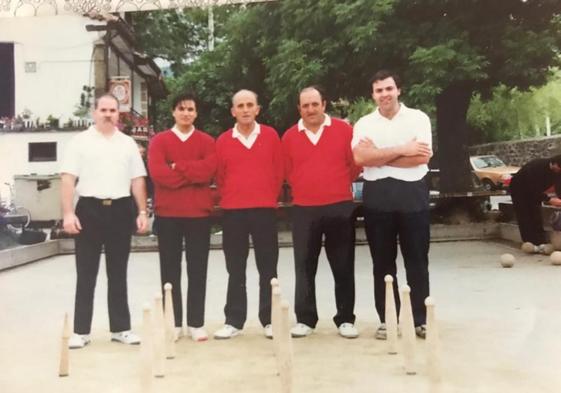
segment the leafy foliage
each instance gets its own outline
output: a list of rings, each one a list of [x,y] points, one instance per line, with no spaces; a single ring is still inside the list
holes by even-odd
[[[522,90],[545,83],[550,74],[550,68],[561,63],[558,55],[561,44],[561,20],[558,0],[359,0],[343,2],[336,0],[283,0],[283,1],[249,5],[244,8],[230,7],[221,20],[218,34],[219,44],[213,53],[204,52],[191,63],[184,63],[185,71],[172,83],[174,91],[194,89],[201,98],[199,125],[214,132],[225,129],[233,123],[229,111],[229,98],[238,88],[248,88],[258,92],[263,109],[259,121],[272,124],[282,131],[294,122],[298,115],[295,107],[298,89],[310,84],[323,85],[330,100],[346,99],[349,103],[370,95],[368,79],[379,68],[392,68],[403,76],[402,98],[408,105],[424,109],[437,119],[438,147],[447,167],[441,167],[443,189],[458,190],[469,185],[466,144],[468,139],[466,116],[471,96],[476,92],[483,101],[493,94],[493,87],[502,84]],[[187,43],[193,37],[172,34],[170,41],[183,37]],[[164,46],[164,31],[153,45]],[[194,52],[203,46],[199,35],[199,44],[193,44]],[[167,26],[175,24],[171,18]]]

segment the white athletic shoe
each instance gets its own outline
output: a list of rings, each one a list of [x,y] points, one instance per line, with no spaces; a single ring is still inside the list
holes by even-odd
[[[89,335],[83,335],[74,333],[69,339],[68,344],[69,349],[78,349],[82,348],[91,342],[90,341]]]
[[[241,330],[236,328],[235,327],[231,325],[225,324],[221,329],[217,330],[214,334],[214,338],[217,339],[229,339],[238,335],[241,333]]]
[[[292,337],[296,338],[300,338],[308,336],[308,335],[312,334],[314,329],[305,324],[301,323],[297,323],[290,331]]]
[[[111,334],[111,341],[119,342],[124,344],[131,345],[136,345],[140,344],[140,337],[130,331],[123,331],[121,332],[116,332]]]
[[[182,327],[175,327],[175,339],[173,339],[177,342],[180,338],[184,336],[184,332]]]
[[[271,324],[267,324],[264,328],[264,334],[266,338],[271,339],[273,338],[273,329]]]
[[[552,254],[555,249],[552,244],[548,244],[539,244],[541,245],[537,246],[537,250],[536,252],[544,255],[548,255]]]
[[[386,340],[387,338],[387,331],[385,323],[381,323],[383,324],[380,324],[375,333],[375,338],[379,340]]]
[[[355,324],[351,323],[345,322],[347,323],[342,323],[338,328],[339,333],[342,337],[350,339],[357,338],[359,335],[358,331],[354,325]]]
[[[202,327],[197,328],[193,327],[188,327],[188,333],[191,337],[193,341],[200,342],[208,340],[208,335],[204,328]]]

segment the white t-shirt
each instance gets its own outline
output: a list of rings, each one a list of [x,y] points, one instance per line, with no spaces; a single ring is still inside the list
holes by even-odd
[[[419,110],[406,107],[403,103],[400,103],[400,108],[397,114],[391,120],[381,115],[378,109],[358,120],[354,127],[352,145],[352,149],[364,138],[370,139],[379,148],[385,148],[398,146],[409,142],[416,137],[417,141],[428,143],[432,149],[432,139],[430,119],[425,113]],[[399,168],[386,165],[379,167],[364,167],[363,174],[364,179],[371,181],[389,177],[405,181],[416,181],[422,179],[428,171],[428,167],[425,163],[414,167],[406,168]]]
[[[103,199],[115,199],[130,196],[131,179],[146,176],[146,170],[135,141],[130,137],[117,130],[111,137],[107,138],[97,130],[94,125],[87,130],[82,132],[74,137],[70,142],[65,152],[61,167],[59,172],[71,174],[80,178],[76,187],[77,194],[84,197],[93,197]]]

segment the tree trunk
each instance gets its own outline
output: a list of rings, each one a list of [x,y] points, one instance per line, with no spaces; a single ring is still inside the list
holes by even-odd
[[[446,88],[436,99],[438,149],[437,154],[440,173],[440,192],[464,192],[472,189],[471,171],[469,163],[469,159],[466,117],[473,89],[470,84],[453,84]]]

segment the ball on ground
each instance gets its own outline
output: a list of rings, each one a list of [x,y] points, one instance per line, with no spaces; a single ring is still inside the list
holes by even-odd
[[[505,268],[509,268],[513,266],[514,264],[515,259],[513,255],[508,253],[506,253],[501,255],[500,260],[501,266]]]
[[[561,251],[555,251],[550,255],[551,263],[554,265],[561,265]]]
[[[521,250],[526,253],[534,253],[535,251],[535,247],[533,243],[529,242],[524,242],[521,247]]]

